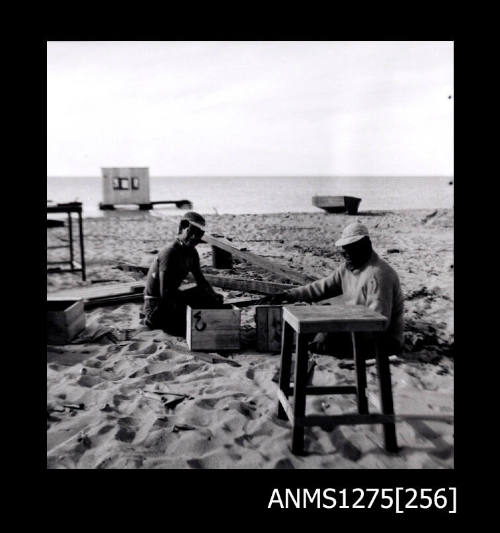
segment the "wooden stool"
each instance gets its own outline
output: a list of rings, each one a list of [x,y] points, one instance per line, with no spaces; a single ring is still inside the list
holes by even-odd
[[[299,455],[304,451],[304,426],[326,426],[346,424],[366,424],[383,423],[385,448],[392,453],[398,451],[395,426],[391,379],[388,354],[379,352],[376,333],[385,329],[387,319],[381,314],[359,305],[333,305],[329,306],[313,305],[296,305],[283,307],[283,323],[280,374],[278,396],[278,417],[282,419],[288,418],[292,424],[292,453]],[[307,386],[308,344],[310,336],[320,332],[351,332],[356,376],[356,386]],[[368,403],[366,395],[366,369],[364,356],[356,351],[355,332],[374,332],[374,343],[380,389],[382,414],[368,414]],[[323,394],[356,394],[357,398],[358,413],[337,415],[305,415],[306,395],[321,395]],[[296,336],[296,354],[294,384],[290,385],[290,380],[294,332]],[[293,408],[287,398],[293,395]]]

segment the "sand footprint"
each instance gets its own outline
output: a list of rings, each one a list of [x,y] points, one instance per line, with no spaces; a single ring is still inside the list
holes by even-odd
[[[196,400],[194,403],[195,406],[205,409],[212,409],[217,405],[220,400],[220,398],[201,398],[203,399]]]
[[[176,376],[170,371],[163,371],[152,375],[145,379],[145,383],[161,382],[168,381],[173,381]]]
[[[122,442],[128,443],[132,442],[135,438],[136,434],[136,429],[134,425],[134,420],[130,417],[124,417],[120,419],[119,418],[118,423],[119,429],[115,435],[115,439]]]
[[[142,342],[134,342],[129,345],[126,350],[127,353],[134,352],[139,352],[135,355],[149,355],[154,354],[158,349],[158,345],[153,342],[148,342],[144,347],[144,341]]]
[[[204,469],[205,467],[202,460],[194,458],[186,461],[187,465],[194,469]]]
[[[165,361],[169,359],[171,359],[176,356],[167,350],[164,350],[159,353],[156,356],[159,361]]]
[[[274,464],[273,468],[276,469],[295,469],[295,467],[289,458],[281,458]]]
[[[122,394],[115,394],[112,400],[113,404],[116,408],[119,407],[123,400],[124,401],[130,400],[130,397],[127,396]]]

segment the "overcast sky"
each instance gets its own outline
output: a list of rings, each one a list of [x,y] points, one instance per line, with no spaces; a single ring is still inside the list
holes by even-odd
[[[453,175],[453,42],[201,42],[47,42],[47,175],[98,176],[102,166],[149,166],[151,176],[185,175],[242,176],[259,175]]]

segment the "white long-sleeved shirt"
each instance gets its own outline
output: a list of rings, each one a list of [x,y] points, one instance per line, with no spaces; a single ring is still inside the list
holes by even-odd
[[[403,345],[404,325],[403,311],[404,313],[403,297],[400,286],[399,277],[393,268],[373,251],[371,256],[367,263],[359,269],[351,271],[347,269],[345,263],[336,269],[331,275],[304,286],[285,291],[288,301],[296,301],[315,302],[343,294],[346,305],[363,305],[384,315],[389,319],[386,334],[401,346]]]

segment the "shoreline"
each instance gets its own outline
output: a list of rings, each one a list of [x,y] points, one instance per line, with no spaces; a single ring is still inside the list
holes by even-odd
[[[138,208],[119,207],[114,210],[100,210],[96,208],[98,215],[88,215],[82,213],[83,220],[98,220],[116,215],[126,217],[126,216],[145,215],[164,217],[178,217],[190,209],[184,209],[172,208],[167,213],[167,208],[155,208],[146,211],[142,211]],[[436,211],[454,211],[454,207],[442,207],[399,208],[401,209],[368,209],[360,211],[355,215],[347,215],[351,218],[367,216],[379,216],[384,214],[395,213],[393,214],[430,213]],[[314,207],[314,210],[308,211],[301,210],[295,211],[250,212],[232,213],[216,213],[214,212],[204,213],[197,211],[205,217],[215,216],[281,216],[289,214],[298,215],[312,215],[333,216],[344,215],[327,213]],[[67,218],[64,214],[53,213],[49,215],[49,218]],[[189,210],[196,211],[196,206]]]

